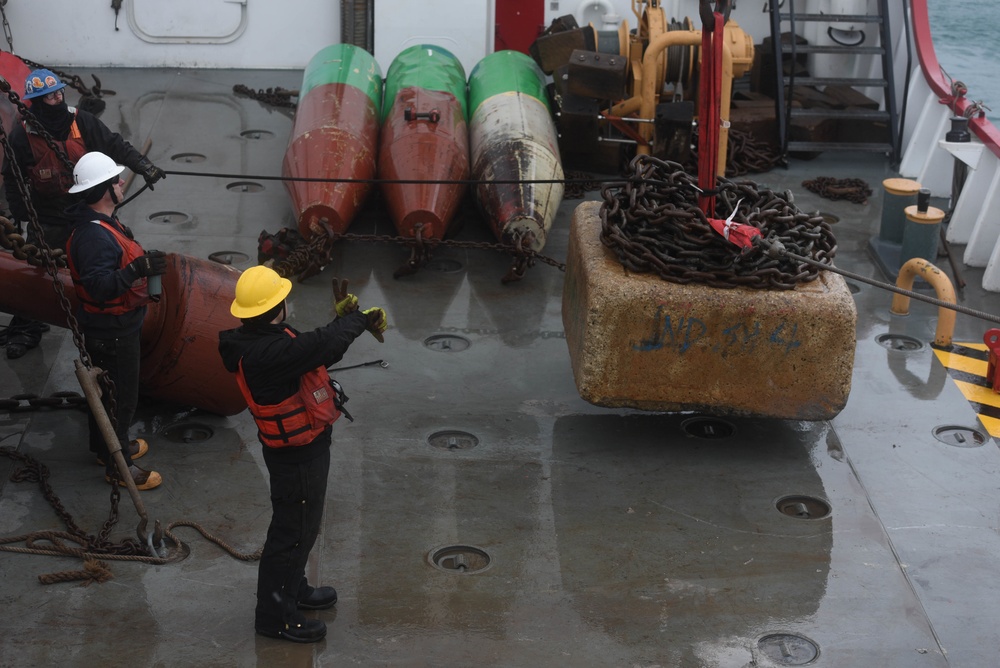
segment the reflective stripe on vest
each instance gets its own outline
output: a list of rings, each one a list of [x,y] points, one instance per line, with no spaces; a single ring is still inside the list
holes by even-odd
[[[246,382],[241,357],[236,375],[238,385],[258,428],[258,437],[265,446],[276,448],[302,446],[310,443],[342,415],[334,403],[334,393],[327,370],[321,366],[309,371],[300,378],[299,391],[275,405],[262,405],[255,402]],[[294,339],[294,333],[285,329],[286,333]]]

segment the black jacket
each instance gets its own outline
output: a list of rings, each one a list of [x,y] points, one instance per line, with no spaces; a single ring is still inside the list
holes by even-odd
[[[125,293],[140,276],[129,266],[120,269],[123,252],[122,248],[110,233],[94,221],[101,220],[119,228],[127,237],[134,238],[130,230],[115,218],[104,216],[83,203],[79,202],[67,211],[73,218],[74,227],[69,250],[83,286],[91,297],[99,301],[110,301]],[[86,312],[80,303],[76,315],[84,334],[98,338],[117,338],[137,333],[141,330],[147,307],[141,306],[120,315]]]
[[[300,332],[284,323],[255,326],[246,324],[236,329],[222,331],[219,335],[219,351],[226,370],[236,373],[241,358],[247,385],[256,403],[268,405],[276,404],[296,393],[302,375],[320,366],[328,367],[339,362],[355,339],[366,331],[367,317],[359,310],[308,332]],[[315,455],[316,448],[328,447],[330,443],[330,429],[311,444],[292,448],[283,448],[269,454],[280,453],[282,457],[308,459]],[[285,333],[286,328],[296,334],[294,339]]]
[[[76,118],[83,142],[88,151],[99,151],[136,172],[140,172],[144,159],[140,152],[118,134],[112,131],[97,117],[83,110],[76,110]],[[64,197],[44,197],[32,196],[32,203],[42,223],[52,225],[69,225],[71,220],[66,210],[78,197],[67,193]],[[28,221],[27,208],[12,172],[10,163],[5,158],[2,171],[5,192],[9,208],[14,221]],[[9,134],[9,141],[15,157],[24,175],[35,162],[23,124],[19,118]]]

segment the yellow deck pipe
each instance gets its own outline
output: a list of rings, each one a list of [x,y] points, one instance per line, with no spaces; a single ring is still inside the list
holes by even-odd
[[[922,258],[917,257],[909,260],[901,267],[896,284],[898,288],[911,291],[916,277],[920,276],[934,288],[938,299],[952,304],[956,303],[955,291],[950,280],[939,268]],[[941,305],[938,314],[938,321],[935,333],[935,345],[943,347],[951,346],[957,312]],[[898,293],[893,296],[890,312],[895,315],[908,315],[909,309],[910,297]]]
[[[653,120],[658,97],[657,87],[663,84],[656,77],[659,56],[671,46],[701,46],[702,30],[680,30],[662,33],[650,42],[643,55],[641,89],[638,98],[640,118]],[[726,164],[733,71],[733,55],[728,41],[724,41],[723,50],[723,78],[720,116],[722,121],[719,137],[717,176],[724,176]],[[654,130],[651,124],[641,124],[638,132],[648,144],[637,146],[637,153],[647,155],[651,152],[648,143],[652,141]],[[627,100],[615,107],[629,107],[635,104],[632,100]]]

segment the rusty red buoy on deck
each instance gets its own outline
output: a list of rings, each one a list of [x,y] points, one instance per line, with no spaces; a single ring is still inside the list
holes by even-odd
[[[144,395],[179,404],[194,406],[207,411],[226,416],[238,414],[247,407],[237,386],[234,375],[225,369],[218,353],[218,332],[239,326],[240,322],[228,312],[240,272],[228,266],[179,254],[167,254],[168,269],[162,280],[163,289],[161,301],[149,304],[141,335],[140,392]],[[66,313],[62,310],[50,277],[44,268],[32,266],[7,253],[0,253],[0,280],[5,288],[0,293],[0,311],[41,321],[64,328],[68,326]],[[57,272],[64,293],[76,309],[77,301],[68,268]]]
[[[293,128],[283,161],[282,172],[286,179],[304,178],[316,181],[285,180],[297,219],[299,231],[307,240],[320,231],[332,235],[344,234],[370,192],[376,172],[376,158],[382,91],[381,71],[373,57],[364,50],[349,44],[334,44],[319,51],[310,61],[305,71]]]

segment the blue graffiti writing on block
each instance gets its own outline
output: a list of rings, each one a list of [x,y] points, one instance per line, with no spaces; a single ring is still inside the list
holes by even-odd
[[[797,337],[798,323],[782,323],[773,329],[769,335],[765,334],[759,321],[738,322],[722,329],[719,342],[711,347],[712,351],[725,356],[727,352],[749,352],[765,341],[770,344],[784,349],[785,355],[802,344]],[[708,326],[700,319],[683,315],[673,316],[664,313],[664,307],[659,307],[654,324],[654,329],[651,336],[633,345],[634,350],[644,352],[671,349],[683,354],[709,334]]]
[[[725,346],[731,346],[740,345],[745,348],[751,348],[755,347],[757,340],[761,335],[760,323],[755,321],[752,326],[745,323],[738,323],[722,330],[726,339]]]
[[[664,316],[662,306],[658,311],[656,320],[657,326],[651,338],[642,340],[632,348],[639,351],[649,351],[660,350],[667,346],[674,348],[681,354],[685,353],[690,347],[707,333],[707,328],[703,321],[695,318],[678,317],[676,328],[669,314]]]
[[[789,332],[785,333],[786,324],[779,325],[771,335],[770,340],[771,342],[784,347],[786,354],[801,345],[801,341],[796,338],[797,334],[797,323],[793,323]]]

